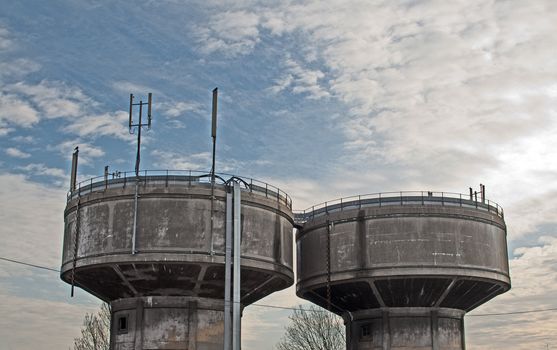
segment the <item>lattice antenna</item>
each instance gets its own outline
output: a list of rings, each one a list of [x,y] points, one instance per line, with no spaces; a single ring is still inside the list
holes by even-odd
[[[148,102],[143,102],[141,99],[139,103],[134,103],[134,95],[130,93],[129,114],[129,130],[130,134],[134,134],[136,129],[137,131],[138,138],[137,145],[137,151],[135,171],[137,178],[139,175],[140,158],[141,144],[141,133],[142,127],[146,127],[150,130],[152,123],[152,93],[148,93]],[[139,119],[137,123],[134,123],[133,118],[133,106],[139,106]],[[147,115],[148,119],[148,123],[143,123],[142,120],[143,106],[147,104],[148,111]]]

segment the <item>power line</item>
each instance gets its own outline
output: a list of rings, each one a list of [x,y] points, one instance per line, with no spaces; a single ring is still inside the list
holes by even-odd
[[[522,314],[535,313],[553,311],[557,311],[557,308],[548,308],[544,309],[540,309],[530,310],[520,311],[501,313],[492,313],[478,314],[466,315],[469,317],[475,317],[496,316],[511,315],[518,314]]]
[[[34,264],[28,263],[21,261],[16,260],[3,257],[0,257],[0,260],[2,260],[14,263],[32,267],[42,269],[51,271],[56,272],[60,272],[60,270],[55,269],[47,267]]]
[[[557,311],[557,307],[555,308],[550,308],[529,310],[500,313],[469,314],[466,314],[467,317],[478,317],[501,316],[520,314],[539,313],[543,312]],[[253,303],[251,306],[262,307],[267,308],[287,310],[302,311],[306,311],[329,312],[326,310],[311,310],[305,309],[301,307],[286,307],[274,305]],[[60,270],[48,267],[21,261],[4,257],[0,257],[0,260],[2,260],[14,263],[31,267],[60,273]]]

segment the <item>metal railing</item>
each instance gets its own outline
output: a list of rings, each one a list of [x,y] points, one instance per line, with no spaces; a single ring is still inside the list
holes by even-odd
[[[156,185],[177,186],[181,185],[190,186],[193,184],[202,184],[211,185],[211,173],[201,171],[189,170],[141,170],[139,180],[141,186]],[[135,171],[130,171],[126,172],[115,172],[104,175],[91,178],[77,183],[75,191],[69,191],[67,195],[67,201],[95,192],[101,192],[107,189],[118,188],[135,185],[136,177]],[[278,188],[267,183],[250,178],[241,176],[223,173],[215,173],[215,183],[222,185],[227,185],[234,181],[239,183],[244,190],[264,196],[267,198],[275,199],[279,202],[285,204],[291,211],[292,207],[292,201],[289,195]]]
[[[294,212],[295,222],[302,223],[319,216],[327,215],[328,213],[365,207],[401,206],[408,205],[423,205],[452,206],[472,208],[493,213],[502,218],[504,218],[503,208],[496,203],[492,201],[480,198],[477,195],[473,196],[457,193],[424,191],[400,191],[398,192],[389,192],[369,194],[340,198],[318,204],[304,210]]]

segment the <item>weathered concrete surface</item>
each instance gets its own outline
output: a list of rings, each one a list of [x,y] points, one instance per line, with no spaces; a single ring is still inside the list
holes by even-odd
[[[366,310],[344,315],[347,339],[347,350],[381,350],[385,349],[400,350],[461,350],[465,348],[464,342],[463,323],[464,311],[460,310],[440,308],[434,310],[430,308],[392,308],[388,309],[378,309]]]
[[[61,278],[70,284],[75,277],[75,285],[110,303],[114,307],[113,322],[126,313],[130,328],[124,333],[117,331],[118,323],[113,323],[111,349],[173,349],[206,350],[221,349],[223,344],[225,211],[226,189],[225,185],[215,185],[213,213],[211,210],[211,185],[173,177],[177,181],[140,181],[137,217],[136,253],[132,255],[135,183],[110,182],[105,186],[91,185],[96,191],[73,197],[69,200],[65,212],[65,227]],[[265,192],[242,189],[241,212],[242,239],[241,246],[241,304],[243,308],[273,292],[289,287],[293,282],[292,240],[293,218],[287,199],[264,188]],[[214,219],[211,231],[211,213]]]
[[[134,208],[134,186],[111,188],[83,196],[79,201],[79,230],[75,272],[76,284],[107,301],[123,298],[150,295],[174,295],[224,298],[224,276],[225,190],[223,185],[216,186],[215,195],[213,238],[211,238],[210,186],[206,184],[176,185],[167,186],[163,183],[140,186],[140,194],[136,240],[137,254],[131,255]],[[242,296],[246,305],[275,291],[288,287],[293,283],[292,258],[292,212],[280,201],[247,191],[242,191]],[[78,199],[73,199],[68,203],[65,213],[65,231],[62,270],[62,279],[70,283],[73,263]],[[211,254],[211,241],[213,241],[213,254]]]
[[[396,205],[353,208],[316,216],[303,224],[296,237],[298,262],[297,295],[324,307],[329,307],[328,295],[330,290],[330,309],[345,318],[351,336],[348,349],[374,349],[373,345],[355,340],[361,329],[362,322],[351,324],[352,316],[359,314],[383,312],[381,318],[374,316],[369,320],[376,332],[389,325],[389,332],[381,333],[391,341],[381,341],[380,349],[463,349],[463,340],[455,341],[462,332],[454,327],[463,323],[452,317],[435,319],[439,326],[432,331],[432,314],[447,310],[462,313],[469,311],[510,288],[505,222],[501,216],[487,211],[453,205],[438,205]],[[401,316],[401,310],[413,310],[424,309],[425,314],[419,317]]]
[[[119,299],[111,303],[112,310],[111,329],[111,342],[113,350],[139,350],[156,349],[175,350],[179,349],[196,350],[223,350],[224,323],[223,302],[218,300],[212,299],[180,297],[143,297],[137,298]],[[125,329],[121,329],[122,317],[127,326]]]

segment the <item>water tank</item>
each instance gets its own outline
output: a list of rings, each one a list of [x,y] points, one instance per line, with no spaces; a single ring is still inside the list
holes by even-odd
[[[269,294],[293,285],[292,245],[293,216],[291,210],[292,203],[288,195],[273,186],[250,179],[219,175],[213,191],[209,175],[192,172],[146,171],[138,178],[137,207],[136,202],[136,179],[134,174],[119,174],[88,180],[68,195],[64,216],[65,226],[61,278],[112,304],[111,349],[197,349],[210,350],[223,349],[224,321],[224,262],[226,211],[226,194],[233,180],[241,184],[241,223],[242,231],[241,254],[241,306],[245,307]]]
[[[510,289],[510,282],[505,223],[502,209],[495,203],[465,195],[435,192],[397,192],[345,198],[318,205],[295,215],[299,229],[296,236],[297,250],[297,295],[342,316],[347,327],[347,350],[366,349],[452,349],[465,349],[463,317],[466,313],[496,296]]]

